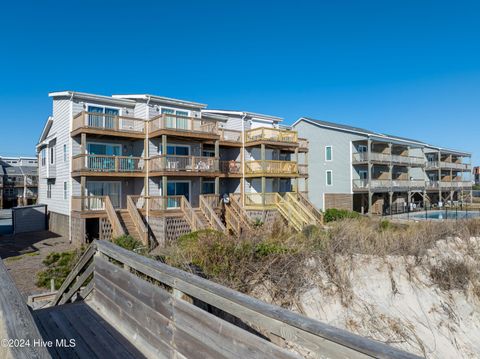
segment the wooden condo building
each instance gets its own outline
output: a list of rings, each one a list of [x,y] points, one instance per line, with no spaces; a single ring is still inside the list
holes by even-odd
[[[281,118],[242,111],[207,110],[204,104],[144,94],[104,96],[66,91],[49,94],[53,101],[53,114],[46,122],[37,149],[40,163],[39,202],[48,205],[50,228],[78,243],[130,234],[143,242],[154,246],[194,230],[209,228],[238,234],[258,219],[270,223],[278,217],[297,229],[320,220],[320,215],[309,202],[305,190],[308,186],[308,141],[298,138],[297,131],[281,126]]]

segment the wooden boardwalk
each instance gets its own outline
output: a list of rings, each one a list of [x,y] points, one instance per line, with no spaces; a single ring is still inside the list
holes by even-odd
[[[75,339],[75,348],[67,347],[54,346],[48,350],[52,358],[71,359],[84,358],[123,358],[127,359],[132,358],[146,358],[134,346],[113,327],[95,312],[85,301],[33,311],[34,317],[44,341],[54,341],[63,339],[68,346],[71,339]]]

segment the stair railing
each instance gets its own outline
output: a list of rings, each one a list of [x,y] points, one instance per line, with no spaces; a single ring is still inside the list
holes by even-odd
[[[117,214],[113,206],[109,196],[105,196],[105,208],[107,215],[112,227],[112,239],[126,234],[121,224]]]
[[[185,196],[181,196],[181,203],[180,207],[184,215],[192,230],[195,231],[203,229],[205,229],[205,225],[200,219]]]
[[[144,245],[148,245],[148,231],[147,227],[144,222],[131,196],[127,196],[127,209],[138,232],[140,236],[141,240]]]
[[[214,229],[221,232],[225,232],[227,230],[226,229],[207,199],[206,199],[204,195],[200,195],[199,198],[200,205],[200,209]]]

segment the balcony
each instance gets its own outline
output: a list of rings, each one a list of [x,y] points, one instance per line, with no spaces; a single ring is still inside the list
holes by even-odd
[[[425,159],[421,157],[407,156],[399,155],[395,155],[384,153],[371,152],[369,157],[367,152],[361,152],[357,153],[353,153],[352,157],[352,161],[354,164],[358,164],[371,162],[390,165],[419,166],[425,166]]]
[[[144,166],[145,162],[142,157],[124,156],[94,155],[92,154],[82,154],[73,157],[72,166],[72,172],[77,175],[111,176],[130,176],[139,177],[143,176]]]
[[[382,192],[395,191],[423,190],[425,187],[425,180],[376,180],[374,179],[369,181],[365,179],[358,179],[353,181],[353,191],[367,191],[369,190]]]
[[[241,177],[242,173],[242,169],[241,162],[239,161],[232,160],[230,161],[220,161],[220,172],[227,177]]]
[[[426,165],[427,170],[444,169],[448,169],[463,171],[471,171],[471,166],[470,164],[458,163],[454,162],[436,161],[428,161]]]
[[[473,184],[469,181],[428,181],[427,184],[427,189],[434,190],[452,190],[471,189]]]
[[[217,121],[208,120],[191,117],[180,116],[171,114],[162,114],[152,119],[148,122],[150,138],[164,134],[168,134],[176,136],[185,136],[191,138],[196,138],[215,139],[219,138]]]
[[[245,161],[245,176],[248,177],[297,177],[299,174],[299,169],[297,163],[293,161],[285,161],[267,160],[263,161],[260,160],[256,161]]]
[[[241,147],[242,143],[242,132],[240,131],[221,128],[217,131],[219,131],[220,139],[223,145],[232,145],[236,147]]]
[[[302,138],[298,138],[299,150],[301,152],[308,152],[309,145],[309,141],[306,139]]]
[[[246,145],[255,145],[263,143],[267,143],[277,145],[298,146],[298,135],[296,131],[262,127],[248,130],[245,133],[245,141]]]
[[[104,135],[111,135],[125,137],[143,138],[145,135],[145,120],[129,117],[87,112],[83,111],[74,116],[72,124],[72,137],[81,133],[86,133]]]
[[[298,164],[298,172],[300,176],[308,176],[308,165],[304,164]]]
[[[105,211],[105,196],[71,196],[71,205],[72,211],[80,212],[91,211]]]
[[[196,176],[200,173],[204,175],[219,174],[219,161],[216,157],[194,156],[161,155],[149,158],[149,169],[150,173],[164,175],[162,174],[186,176]]]

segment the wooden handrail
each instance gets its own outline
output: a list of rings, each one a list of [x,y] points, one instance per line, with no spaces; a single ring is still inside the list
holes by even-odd
[[[285,197],[286,201],[290,203],[294,208],[302,217],[304,219],[305,219],[308,224],[317,224],[317,219],[314,214],[301,203],[292,193],[288,192],[285,195]]]
[[[94,241],[97,251],[102,255],[94,258],[104,257],[119,265],[119,272],[125,266],[134,270],[130,272],[151,282],[157,282],[164,286],[171,288],[175,292],[216,307],[222,311],[247,323],[263,333],[273,334],[277,340],[283,340],[293,342],[298,346],[314,353],[319,353],[332,358],[363,358],[367,356],[379,358],[418,359],[418,357],[374,340],[366,338],[301,315],[271,304],[266,303],[254,298],[195,275],[185,272],[149,258],[144,257],[105,241]]]
[[[203,229],[205,229],[205,225],[201,221],[198,216],[193,209],[190,203],[186,198],[185,196],[181,196],[181,205],[180,207],[184,215],[192,230],[195,231]]]
[[[61,286],[51,303],[52,307],[53,306],[66,303],[74,294],[71,290],[67,290],[75,283],[77,283],[76,287],[78,287],[77,290],[85,283],[77,281],[77,278],[82,272],[87,269],[86,267],[90,262],[96,252],[96,248],[94,244],[91,244],[82,255],[77,263],[69,274],[64,281]],[[67,293],[69,293],[69,297],[67,299],[65,295]]]
[[[300,192],[296,193],[296,194],[300,202],[313,213],[315,217],[316,217],[320,224],[323,224],[323,215],[310,201],[303,193]]]
[[[35,346],[34,341],[42,338],[42,337],[33,317],[24,299],[15,284],[2,260],[0,258],[0,339],[4,341],[0,346],[0,358],[23,359],[35,358],[42,359],[51,358],[46,346]],[[14,341],[23,341],[30,344],[23,346],[15,343]],[[10,346],[10,340],[12,341]]]
[[[121,224],[117,214],[113,206],[109,196],[105,196],[105,208],[107,215],[112,227],[112,239],[126,234]]]
[[[205,195],[200,195],[199,197],[200,209],[205,216],[216,231],[224,232],[227,231],[225,227],[210,204],[204,196]]]
[[[240,222],[245,228],[246,229],[252,229],[252,225],[250,219],[250,218],[245,210],[238,201],[236,197],[234,196],[229,196],[229,206],[232,207],[237,214]]]
[[[127,209],[138,232],[140,236],[141,240],[144,245],[148,245],[148,230],[131,196],[127,196]]]

